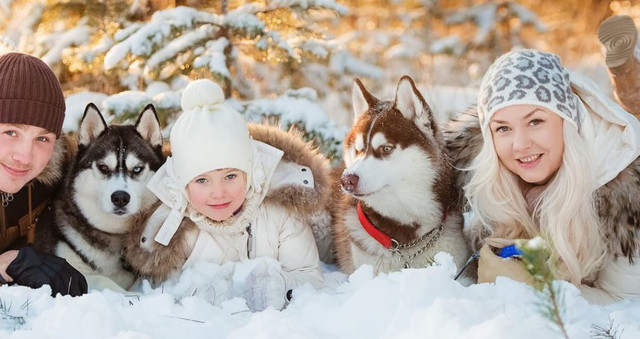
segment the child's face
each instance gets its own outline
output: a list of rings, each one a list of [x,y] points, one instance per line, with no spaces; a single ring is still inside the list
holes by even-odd
[[[245,200],[246,188],[246,176],[244,172],[238,169],[231,169],[229,168],[210,171],[202,174],[190,181],[187,185],[187,191],[192,207],[202,214],[215,221],[223,221],[232,216],[234,212],[238,210]]]

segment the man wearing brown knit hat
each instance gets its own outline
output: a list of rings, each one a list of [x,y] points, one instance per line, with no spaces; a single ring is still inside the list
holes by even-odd
[[[49,204],[62,177],[62,165],[65,154],[64,142],[60,137],[65,111],[65,101],[59,82],[50,68],[40,59],[22,53],[10,53],[0,56],[0,194],[2,204],[0,208],[0,284],[15,284],[37,288],[45,284],[51,285],[52,295],[61,294],[80,295],[87,292],[87,284],[85,278],[63,259],[49,254],[39,253],[29,246],[23,245],[33,243],[35,226],[53,216]]]

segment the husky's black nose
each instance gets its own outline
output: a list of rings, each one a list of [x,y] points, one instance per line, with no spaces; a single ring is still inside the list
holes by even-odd
[[[354,174],[343,174],[341,178],[341,184],[343,189],[348,192],[353,192],[356,188],[358,184],[359,180],[358,176]]]
[[[115,191],[111,196],[111,200],[113,204],[117,207],[122,207],[126,206],[129,202],[130,200],[130,196],[127,192],[123,191]]]

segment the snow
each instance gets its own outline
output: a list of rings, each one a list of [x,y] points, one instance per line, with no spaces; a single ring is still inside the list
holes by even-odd
[[[438,39],[431,44],[430,49],[431,53],[437,54],[440,53],[444,53],[449,52],[455,55],[461,55],[465,48],[460,39],[459,35],[451,35]]]
[[[515,2],[509,2],[509,7],[514,13],[518,17],[519,17],[523,25],[526,24],[530,24],[534,26],[537,31],[542,32],[546,32],[547,30],[546,26],[539,20],[536,14],[528,9],[522,5]]]
[[[218,30],[218,28],[211,25],[203,25],[192,31],[188,32],[177,38],[171,41],[150,56],[145,66],[145,75],[150,75],[148,74],[156,69],[160,64],[176,58],[177,54],[190,48],[198,42],[201,41],[212,38]]]
[[[107,95],[101,93],[85,91],[83,91],[67,96],[65,101],[66,105],[65,119],[63,123],[63,131],[67,133],[76,131],[83,116],[86,107],[89,103],[93,103],[100,109],[103,101],[107,98]]]
[[[544,24],[537,18],[536,14],[517,2],[510,0],[502,2],[494,2],[492,1],[472,6],[455,11],[445,17],[445,23],[448,25],[460,24],[469,21],[474,22],[478,28],[473,40],[474,44],[481,45],[488,42],[490,34],[503,22],[508,22],[512,18],[517,18],[520,22],[520,26],[515,29],[519,29],[526,25],[531,25],[539,32],[544,32],[547,30]]]
[[[132,112],[140,112],[145,106],[151,102],[151,98],[144,92],[138,91],[125,91],[109,97],[104,100],[102,105],[105,111],[112,115],[117,116]]]
[[[8,16],[10,13],[11,12],[10,7],[12,0],[0,0],[0,14],[4,16]]]
[[[9,11],[6,16],[0,15],[0,20],[7,22],[6,29],[3,33],[4,36],[19,47],[13,50],[22,50],[24,46],[29,44],[33,35],[33,31],[32,27],[40,20],[44,10],[44,1],[31,1],[18,8],[13,5],[13,11]]]
[[[315,101],[314,97],[318,97],[314,90],[308,88],[300,90],[293,90],[275,99],[257,99],[247,103],[243,111],[248,120],[257,122],[261,122],[265,116],[277,115],[281,125],[286,126],[301,123],[304,127],[306,131],[312,131],[323,136],[324,140],[332,139],[337,140],[343,140],[347,131],[346,127],[340,127],[328,118],[324,111]],[[310,94],[311,90],[315,94]]]
[[[173,32],[173,30],[180,28],[191,28],[197,19],[207,19],[215,22],[213,15],[207,16],[193,8],[185,7],[179,7],[172,9],[155,12],[150,21],[144,25],[140,26],[125,28],[115,36],[124,39],[110,49],[106,54],[104,60],[104,67],[106,71],[115,67],[130,53],[136,56],[147,56],[151,55],[155,47],[162,44]],[[165,50],[160,54],[166,54]],[[131,31],[136,28],[135,32]]]
[[[53,65],[58,63],[62,60],[63,50],[71,46],[80,46],[88,43],[90,35],[93,29],[87,25],[86,20],[82,20],[77,26],[72,29],[56,34],[52,34],[47,37],[50,45],[47,52],[40,58],[49,65]]]
[[[206,42],[206,50],[198,57],[194,59],[193,66],[196,67],[207,67],[213,74],[217,74],[226,78],[231,78],[230,72],[226,64],[226,58],[224,54],[224,49],[229,45],[229,41],[223,37],[218,39]]]
[[[536,237],[527,241],[527,247],[531,249],[542,249],[547,247],[546,241],[544,241],[541,237],[537,236]]]
[[[1,35],[0,36],[0,55],[14,51],[16,48],[15,43],[7,38]]]
[[[553,325],[539,310],[537,292],[527,285],[499,277],[495,284],[479,284],[466,287],[451,279],[455,268],[451,257],[445,253],[439,253],[434,266],[374,276],[372,266],[363,266],[349,276],[336,271],[334,266],[324,265],[325,287],[316,291],[309,284],[294,289],[292,302],[282,311],[269,308],[262,312],[252,313],[247,309],[243,295],[244,278],[261,259],[235,263],[230,298],[214,306],[201,298],[192,296],[180,297],[187,291],[190,282],[196,284],[217,279],[216,273],[229,276],[229,267],[203,266],[186,269],[179,283],[156,289],[142,288],[145,292],[118,293],[110,290],[92,290],[86,296],[51,298],[48,286],[35,290],[24,287],[0,287],[0,300],[6,311],[0,311],[0,337],[7,338],[173,338],[177,336],[188,338],[412,338],[561,338]],[[623,330],[620,338],[637,338],[640,334],[640,301],[626,301],[604,307],[587,304],[574,286],[564,282],[556,282],[563,291],[566,309],[565,326],[571,339],[589,337],[595,325],[606,328],[610,321]]]
[[[228,13],[226,17],[226,24],[235,29],[245,31],[252,36],[256,35],[264,31],[265,26],[264,22],[259,19],[254,15],[249,13],[244,13],[238,9]]]
[[[382,77],[383,73],[382,69],[378,67],[364,62],[357,59],[350,53],[346,50],[338,50],[332,57],[330,61],[330,70],[335,74],[353,74],[361,76],[365,76],[374,79],[378,79]]]
[[[342,15],[346,15],[348,10],[346,6],[339,4],[332,0],[277,0],[269,2],[272,7],[299,7],[305,9],[314,8],[324,8],[333,10]]]
[[[303,39],[299,37],[295,37],[289,40],[289,43],[294,46],[299,46],[303,50],[312,54],[316,57],[322,59],[326,59],[329,55],[329,51],[330,47],[328,45],[326,41],[317,39]]]

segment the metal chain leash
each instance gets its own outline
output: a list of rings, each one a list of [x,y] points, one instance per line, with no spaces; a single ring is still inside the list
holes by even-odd
[[[398,259],[401,264],[404,260],[403,267],[405,268],[409,268],[416,257],[423,252],[432,246],[439,238],[441,234],[443,229],[443,225],[440,225],[439,227],[428,232],[426,234],[419,238],[406,244],[400,245],[398,243],[395,239],[392,239],[393,246],[389,249],[393,254],[398,255]],[[425,243],[426,244],[410,255],[407,255],[400,250],[410,248],[414,246],[427,239],[431,235],[433,236]]]

